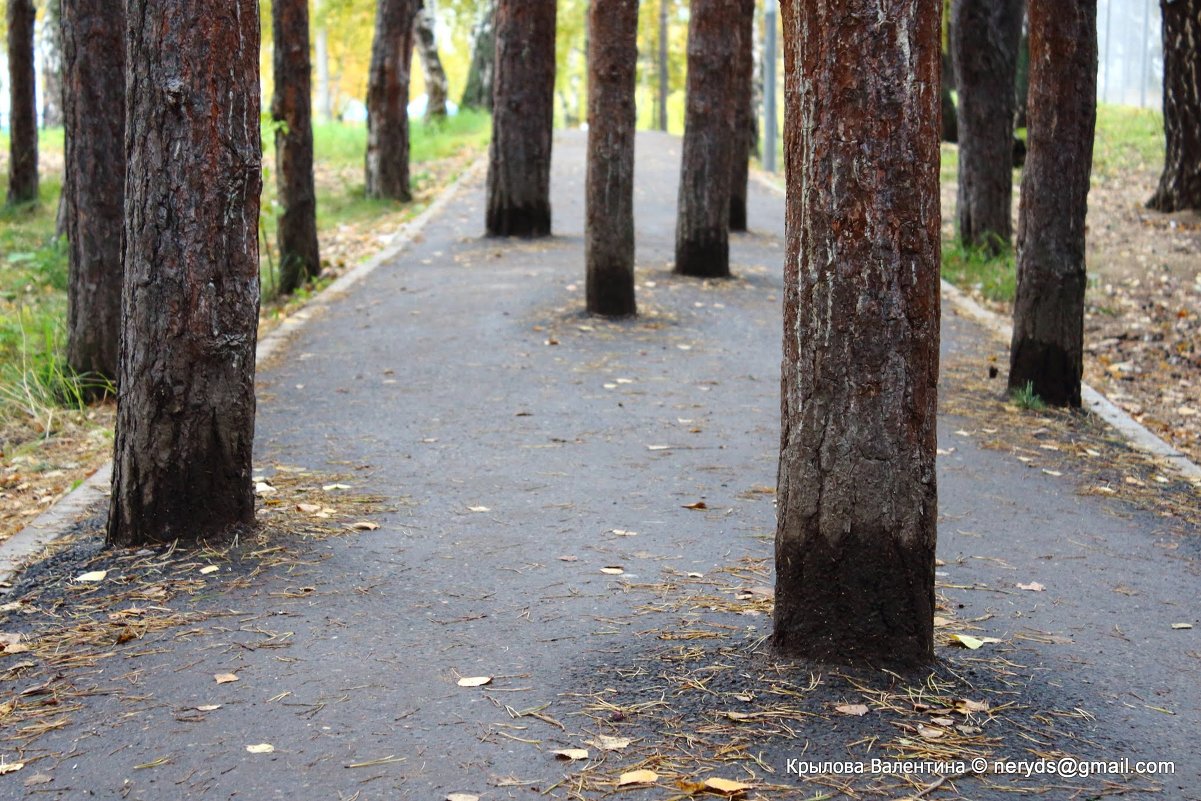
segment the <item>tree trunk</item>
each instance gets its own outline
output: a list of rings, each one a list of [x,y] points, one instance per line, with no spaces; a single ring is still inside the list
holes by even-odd
[[[669,0],[660,0],[658,42],[658,98],[658,129],[664,132],[668,130],[667,107],[667,101],[669,93],[669,61],[668,57],[669,47],[668,40]]]
[[[700,277],[726,277],[730,276],[728,238],[730,210],[732,164],[736,148],[735,107],[744,100],[737,96],[733,65],[740,62],[737,55],[741,48],[743,3],[726,0],[694,0],[692,4],[688,40],[688,64],[685,133],[683,143],[675,253],[675,273]]]
[[[755,63],[754,38],[756,7],[756,0],[739,0],[740,14],[737,31],[739,42],[733,65],[733,86],[734,118],[729,217],[729,230],[743,232],[747,231],[747,197],[749,174],[749,162],[756,130],[754,112],[754,83]]]
[[[416,22],[416,39],[418,51],[423,66],[427,96],[427,104],[425,114],[426,121],[444,119],[447,115],[448,80],[438,52],[436,38],[436,9],[434,0],[425,0],[424,6],[418,14]]]
[[[36,97],[36,81],[34,61],[34,37],[35,9],[32,0],[7,0],[7,36],[10,101],[10,151],[7,202],[13,204],[36,201],[38,197],[38,143]]]
[[[415,16],[419,0],[378,0],[369,77],[367,105],[368,117],[368,137],[366,159],[366,192],[368,197],[408,201],[412,199],[410,184],[408,105]]]
[[[953,0],[951,49],[958,91],[959,180],[957,200],[958,234],[960,241],[967,246],[981,247],[994,255],[1010,247],[1012,233],[1013,135],[1017,55],[1021,34],[1024,0]]]
[[[1031,61],[1027,158],[1021,187],[1017,251],[1017,289],[1008,383],[1010,391],[1031,388],[1045,403],[1080,407],[1083,348],[1083,312],[1086,283],[1085,256],[1085,227],[1096,114],[1097,40],[1096,33],[1096,0],[1031,0],[1029,9]]]
[[[42,78],[43,84],[42,123],[46,128],[64,125],[63,112],[63,80],[62,71],[61,10],[62,0],[48,0],[45,7],[42,41]]]
[[[473,32],[472,54],[465,87],[460,106],[465,109],[471,108],[493,110],[494,71],[495,67],[495,20],[497,0],[484,0],[484,5]]]
[[[118,375],[122,296],[122,231],[124,211],[125,161],[125,25],[123,0],[62,0],[61,13],[62,73],[65,84],[64,101],[65,175],[62,206],[69,250],[67,363],[75,372],[96,374],[115,380]]]
[[[308,0],[274,0],[272,7],[274,42],[273,64],[274,92],[271,111],[275,123],[276,173],[277,193],[282,209],[277,225],[277,244],[280,268],[279,287],[282,294],[290,294],[321,272],[316,219],[316,196],[313,169],[313,147]]]
[[[555,71],[556,0],[500,0],[495,18],[496,54],[493,123],[487,184],[486,231],[493,236],[548,236],[551,231],[550,185]]]
[[[215,538],[254,520],[252,457],[255,407],[254,382],[259,283],[257,231],[262,170],[260,132],[259,18],[256,0],[127,0],[127,173],[125,211],[123,305],[118,407],[108,541],[123,545]]]
[[[1166,143],[1165,164],[1156,192],[1146,206],[1162,212],[1190,209],[1201,210],[1201,0],[1161,0],[1164,70],[1163,93],[1164,126]]]
[[[635,233],[633,210],[633,191],[636,112],[634,95],[637,60],[638,0],[593,0],[590,11],[591,31],[589,66],[589,118],[586,193],[586,291],[588,312],[610,316],[628,316],[636,313],[634,278],[635,258]]]
[[[930,0],[785,0],[787,197],[781,454],[779,468],[774,645],[788,654],[829,662],[917,666],[933,659],[934,565],[937,511],[935,462],[939,329],[939,136],[940,2]]]

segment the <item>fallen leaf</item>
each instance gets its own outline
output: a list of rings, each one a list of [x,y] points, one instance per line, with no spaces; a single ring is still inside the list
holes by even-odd
[[[625,572],[623,568],[619,566],[607,566],[601,568],[601,572],[608,575],[621,575]]]
[[[491,683],[493,679],[489,676],[480,676],[478,677],[468,677],[460,678],[457,683],[459,687],[466,687],[470,688],[483,686]]]
[[[1189,623],[1172,623],[1171,628],[1175,630],[1185,630],[1193,628],[1193,624]]]
[[[969,699],[958,699],[954,701],[955,711],[964,714],[988,712],[990,708],[987,702],[974,701]]]
[[[478,795],[467,793],[459,793],[458,792],[449,794],[445,797],[445,801],[479,801],[480,797]]]
[[[637,532],[628,530],[618,529],[614,529],[610,531],[615,535],[627,537],[637,536]]]
[[[869,712],[869,708],[865,705],[861,704],[848,704],[846,705],[839,705],[835,707],[836,711],[842,714],[852,716],[864,716]]]
[[[691,572],[687,573],[687,578],[698,579],[704,579],[704,574],[697,572]]]
[[[219,571],[219,566],[214,565],[211,565],[201,568],[199,572],[204,575],[210,574]]]
[[[585,760],[589,758],[589,751],[585,749],[561,749],[550,752],[558,759],[569,761],[574,761]]]
[[[705,779],[703,786],[708,789],[724,795],[734,795],[742,793],[751,788],[751,785],[740,782],[716,777]]]
[[[953,634],[951,640],[969,649],[974,650],[981,648],[985,644],[983,640],[969,635],[961,634]]]
[[[668,450],[672,447],[669,445],[648,445],[647,449],[651,451],[661,451]]]
[[[488,512],[492,510],[489,507],[483,506],[470,506],[467,507],[469,511],[479,513]]]
[[[260,743],[246,746],[246,751],[253,754],[261,754],[272,753],[275,751],[275,747],[271,744],[267,743]]]
[[[742,721],[751,719],[753,715],[734,711],[727,711],[723,713],[727,718],[736,721]]]
[[[29,787],[47,784],[53,781],[53,777],[46,774],[34,774],[24,781],[23,786]]]
[[[214,679],[217,684],[236,682],[240,680],[236,674],[230,673],[220,673],[214,675]]]
[[[578,561],[578,557],[571,555],[564,555],[559,557],[559,561],[570,562],[574,562]]]
[[[30,650],[28,645],[22,642],[23,635],[16,633],[0,633],[0,653],[7,654],[14,654],[26,652]]]
[[[698,501],[691,504],[685,505],[682,508],[694,510],[704,510],[708,508],[707,504],[703,501]]]
[[[323,491],[327,492],[352,489],[350,486],[342,483],[335,483],[331,484],[325,485],[322,488]]]
[[[944,736],[945,732],[941,729],[932,727],[928,727],[920,724],[917,727],[918,734],[923,738],[929,740],[939,739]]]
[[[13,763],[0,763],[0,775],[3,775],[21,770],[26,764],[22,762],[15,762]]]
[[[653,771],[645,769],[640,769],[621,774],[616,785],[620,787],[638,784],[652,784],[658,781],[659,775]]]
[[[933,622],[935,627],[944,627],[950,625],[953,621],[949,618],[938,616],[934,616]]]
[[[308,514],[318,513],[321,509],[321,506],[317,504],[299,503],[296,508],[303,513]]]
[[[381,527],[379,524],[371,521],[358,521],[348,525],[347,528],[357,531],[372,531],[377,530]]]
[[[619,751],[628,747],[633,741],[629,738],[608,736],[601,734],[595,739],[587,741],[590,744],[603,751]]]
[[[1041,592],[1045,591],[1044,585],[1036,582],[1032,582],[1030,583],[1019,583],[1015,586],[1020,589],[1035,592]]]
[[[277,492],[276,488],[265,482],[261,482],[256,483],[254,491],[256,495],[268,495]]]
[[[206,705],[202,705],[195,707],[196,710],[202,712],[208,712],[217,710],[222,708],[223,704],[208,704]]]
[[[93,583],[103,581],[107,575],[107,571],[104,570],[88,572],[76,577],[75,581],[80,582],[88,582]]]

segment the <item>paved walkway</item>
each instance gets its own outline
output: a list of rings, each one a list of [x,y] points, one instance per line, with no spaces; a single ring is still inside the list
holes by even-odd
[[[564,133],[555,143],[553,240],[526,243],[480,239],[484,195],[478,181],[427,226],[416,245],[320,314],[262,372],[257,462],[353,475],[353,488],[388,499],[380,528],[323,546],[319,564],[269,570],[248,587],[199,598],[199,608],[225,612],[186,637],[167,630],[94,668],[97,685],[120,689],[89,697],[64,726],[39,738],[27,755],[55,755],[0,780],[0,795],[151,799],[438,799],[459,791],[491,799],[601,796],[582,776],[614,776],[639,760],[583,743],[599,734],[623,735],[680,752],[703,750],[678,734],[692,725],[703,743],[715,708],[739,691],[656,696],[654,680],[723,632],[724,681],[752,686],[770,670],[753,651],[771,624],[764,615],[686,601],[691,581],[716,597],[753,602],[769,579],[777,442],[783,198],[752,185],[749,235],[733,237],[734,282],[704,283],[670,276],[679,141],[650,133],[639,138],[637,207],[640,319],[611,324],[582,317],[583,136]],[[1155,798],[1200,798],[1201,632],[1170,627],[1197,620],[1198,548],[1164,521],[1103,498],[1078,496],[1070,478],[1029,469],[1009,454],[979,447],[980,423],[947,416],[940,424],[941,588],[958,620],[976,620],[974,634],[1002,639],[1013,670],[1008,685],[974,652],[941,648],[948,669],[970,681],[976,654],[996,707],[1005,699],[1063,723],[1076,740],[1029,734],[1043,751],[1177,761]],[[794,720],[795,740],[764,736],[759,758],[720,762],[722,775],[801,787],[784,757],[845,760],[856,725],[887,738],[898,733],[876,709],[865,718]],[[982,333],[947,311],[944,350],[947,359],[987,346]],[[556,761],[549,749],[587,747],[601,765]],[[958,790],[971,798],[1009,795],[967,778]],[[808,797],[820,787],[764,792],[766,798]],[[487,688],[460,688],[459,677],[494,676]],[[635,798],[672,798],[668,786],[631,792]],[[264,631],[279,632],[286,647],[261,647]],[[199,719],[179,711],[222,703]],[[248,754],[246,745],[272,743],[272,754]],[[34,768],[53,782],[24,787]],[[240,681],[217,686],[212,675],[229,672]],[[735,658],[745,651],[758,679]],[[661,701],[671,718],[649,715]],[[929,794],[950,798],[952,783]],[[1044,592],[1016,589],[1035,581]]]

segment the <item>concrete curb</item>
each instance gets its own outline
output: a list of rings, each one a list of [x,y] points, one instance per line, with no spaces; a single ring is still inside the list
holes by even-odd
[[[260,365],[280,351],[285,343],[315,315],[377,269],[393,260],[407,248],[430,221],[450,203],[466,185],[476,179],[485,169],[488,159],[480,158],[470,166],[421,213],[403,225],[380,251],[335,280],[312,300],[258,342],[255,362]],[[62,497],[29,524],[0,545],[0,590],[12,582],[24,565],[70,529],[93,504],[108,496],[110,490],[112,463],[110,459],[76,488]]]

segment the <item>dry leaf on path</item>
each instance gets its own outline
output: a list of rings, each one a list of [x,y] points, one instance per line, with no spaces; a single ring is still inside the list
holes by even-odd
[[[356,531],[372,531],[380,529],[380,524],[371,521],[358,521],[348,525],[347,528]]]
[[[219,571],[219,566],[215,565],[211,565],[201,568],[199,572],[203,575],[207,575]]]
[[[835,711],[845,715],[854,716],[865,716],[870,710],[866,705],[860,704],[847,704],[835,706]]]
[[[602,734],[591,740],[585,741],[603,751],[620,751],[632,744],[632,739],[621,737],[615,737]]]
[[[448,794],[445,798],[445,801],[479,801],[480,797],[474,794],[457,792]]]
[[[215,711],[222,708],[223,704],[209,704],[205,705],[201,705],[194,708],[198,711],[203,712]]]
[[[557,759],[571,761],[585,760],[589,758],[589,751],[585,749],[558,749],[551,752]]]
[[[76,577],[75,581],[80,582],[93,583],[103,581],[107,575],[107,571],[104,570],[88,572]]]
[[[622,774],[621,773],[616,786],[621,787],[638,784],[652,784],[658,781],[659,775],[653,771],[644,769],[627,772]]]
[[[3,775],[21,770],[26,764],[22,762],[15,762],[13,763],[0,763],[0,775]]]
[[[621,575],[625,573],[624,568],[617,566],[607,566],[601,568],[601,572],[608,575]]]
[[[1019,583],[1016,585],[1019,589],[1036,592],[1041,592],[1045,591],[1045,586],[1036,582],[1032,582],[1030,583]]]
[[[740,794],[751,788],[751,785],[736,781],[717,777],[713,777],[705,780],[703,786],[707,789],[721,794],[730,796]]]
[[[685,505],[682,508],[693,510],[703,510],[708,509],[706,502],[702,501],[698,501],[691,504]]]
[[[1172,623],[1171,628],[1175,630],[1187,630],[1193,628],[1193,624],[1189,623]]]
[[[964,634],[953,634],[951,640],[956,643],[971,650],[976,650],[989,643],[1000,643],[1001,639],[990,637],[985,637],[979,638]]]
[[[481,676],[477,677],[467,677],[461,678],[457,681],[458,686],[470,688],[483,686],[491,683],[493,679],[489,676]]]
[[[268,743],[260,743],[246,746],[246,751],[253,754],[261,754],[272,753],[276,750],[273,745]]]
[[[240,680],[236,674],[230,673],[220,673],[218,674],[214,674],[214,679],[217,684],[220,684],[236,682]]]
[[[490,507],[484,506],[469,506],[467,511],[478,513],[482,513],[491,511]]]

